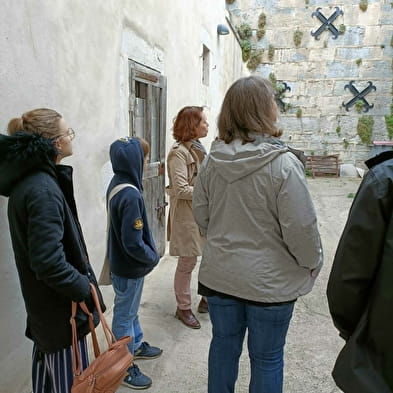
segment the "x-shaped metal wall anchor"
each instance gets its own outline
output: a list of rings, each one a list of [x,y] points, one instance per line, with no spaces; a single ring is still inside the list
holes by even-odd
[[[320,12],[321,8],[320,7],[316,9],[316,11],[312,13],[312,17],[316,16],[323,24],[314,32],[311,32],[311,35],[315,37],[316,40],[319,40],[319,35],[326,30],[329,30],[333,35],[333,39],[336,39],[340,33],[339,32],[337,28],[333,25],[333,21],[340,15],[343,15],[343,11],[338,8],[340,7],[335,7],[335,11],[328,19]]]
[[[376,91],[376,88],[371,81],[368,81],[368,86],[360,92],[359,92],[357,88],[353,85],[354,81],[352,80],[348,84],[344,86],[344,90],[348,88],[354,95],[354,97],[350,101],[345,104],[343,101],[342,105],[346,108],[347,112],[351,106],[352,107],[357,101],[362,101],[363,103],[363,112],[368,112],[369,109],[374,107],[374,104],[369,104],[365,97],[366,95],[372,91]]]
[[[287,109],[287,104],[283,102],[281,97],[285,92],[286,91],[291,91],[291,88],[286,84],[288,83],[284,82],[277,81],[276,88],[275,98],[278,105],[279,105],[280,111],[285,112]]]

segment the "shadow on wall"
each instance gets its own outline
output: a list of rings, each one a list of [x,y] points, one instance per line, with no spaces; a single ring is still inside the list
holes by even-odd
[[[26,313],[22,296],[9,233],[7,214],[7,208],[8,198],[0,197],[0,268],[0,308],[1,312],[0,325],[0,331],[5,333],[0,336],[0,346],[1,350],[0,363],[0,376],[1,384],[0,391],[10,393],[27,393],[31,392],[31,360],[32,342],[25,337]]]

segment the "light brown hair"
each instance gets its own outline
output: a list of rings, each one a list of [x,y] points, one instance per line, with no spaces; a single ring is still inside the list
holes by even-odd
[[[202,120],[203,107],[199,106],[186,106],[180,110],[174,120],[173,131],[173,136],[176,141],[181,142],[186,142],[192,139],[195,139],[197,135],[196,130]]]
[[[150,146],[148,142],[144,139],[140,137],[135,137],[140,143],[144,155],[144,159],[146,159],[146,158],[150,152]]]
[[[62,117],[59,113],[51,109],[43,108],[38,108],[25,113],[19,118],[14,118],[9,121],[7,129],[9,135],[12,135],[19,131],[38,134],[44,137],[48,138],[52,138],[57,136],[59,132],[59,121]]]
[[[259,134],[265,134],[278,137],[282,134],[276,127],[277,106],[274,99],[274,91],[270,81],[258,76],[248,76],[250,77],[241,78],[234,82],[225,95],[218,119],[219,138],[230,144],[234,139],[241,139],[243,144],[255,141],[250,134],[254,133]]]

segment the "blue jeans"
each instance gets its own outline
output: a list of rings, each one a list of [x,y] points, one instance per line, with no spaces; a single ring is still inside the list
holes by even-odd
[[[121,277],[111,273],[112,285],[115,293],[113,315],[112,326],[112,330],[116,338],[118,339],[124,336],[129,335],[132,339],[128,346],[131,353],[134,354],[141,344],[143,337],[143,333],[139,322],[138,313],[144,281],[144,277],[132,279]]]
[[[282,393],[283,381],[283,357],[285,340],[294,307],[294,303],[277,306],[262,307],[248,304],[231,299],[214,296],[207,298],[212,326],[212,340],[210,344],[208,367],[208,393],[233,393],[238,374],[239,358],[242,352],[244,337],[248,328],[248,347],[251,369],[251,377],[249,387],[249,393]]]

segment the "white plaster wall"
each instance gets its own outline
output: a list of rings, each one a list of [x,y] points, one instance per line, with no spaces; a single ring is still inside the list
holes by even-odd
[[[247,72],[241,60],[241,51],[233,34],[218,37],[216,31],[217,24],[226,22],[225,0],[201,0],[195,1],[169,0],[165,1],[147,0],[102,0],[98,1],[74,0],[2,0],[0,20],[0,131],[4,132],[10,119],[36,107],[51,107],[61,112],[71,127],[75,128],[74,155],[66,160],[74,167],[75,192],[81,222],[87,242],[91,261],[97,273],[101,265],[104,246],[105,215],[103,197],[106,183],[111,174],[108,164],[108,146],[114,139],[127,133],[128,115],[127,103],[128,81],[127,62],[129,58],[162,72],[167,78],[167,149],[172,143],[171,131],[172,119],[183,105],[206,105],[211,135],[203,141],[207,148],[216,134],[215,128],[216,118],[225,91],[234,80]],[[30,391],[30,361],[31,343],[24,338],[25,314],[11,248],[6,217],[7,198],[0,197],[0,278],[0,304],[1,308],[0,329],[3,333],[0,339],[0,393],[24,393]],[[208,46],[211,52],[210,86],[203,86],[201,81],[202,60],[202,44]]]

